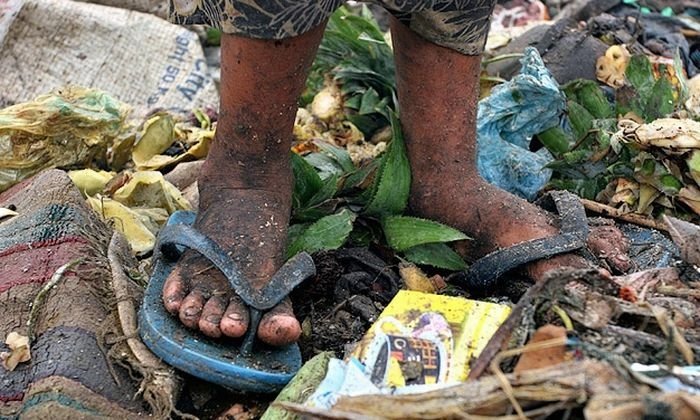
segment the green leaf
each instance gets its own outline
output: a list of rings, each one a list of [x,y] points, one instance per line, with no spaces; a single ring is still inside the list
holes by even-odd
[[[334,214],[343,200],[339,199],[330,199],[311,207],[306,207],[302,209],[294,210],[293,215],[293,220],[300,222],[314,222],[326,216]]]
[[[360,114],[369,114],[375,112],[376,106],[380,103],[381,99],[375,89],[370,88],[362,95],[361,99],[359,111]]]
[[[324,250],[338,249],[344,244],[353,228],[353,223],[356,217],[354,212],[344,209],[336,214],[324,217],[309,226],[289,247],[287,251],[287,258],[291,257],[300,252],[305,251],[311,253]]]
[[[614,117],[613,109],[602,90],[597,83],[591,80],[579,79],[569,83],[563,88],[568,99],[576,102],[583,106],[595,119],[602,119]]]
[[[314,152],[304,155],[304,159],[318,171],[318,175],[322,180],[334,175],[341,175],[345,172],[338,162],[326,153]]]
[[[347,150],[343,148],[336,146],[324,141],[317,140],[313,142],[319,149],[328,154],[332,157],[345,172],[351,172],[357,169],[356,168]]]
[[[596,196],[605,186],[601,187],[597,179],[552,179],[547,186],[555,189],[566,190],[574,193],[583,198],[594,200]]]
[[[459,231],[450,227],[437,222],[413,217],[403,216],[388,216],[382,219],[382,227],[388,243],[392,248],[398,251],[404,251],[409,248],[428,243],[443,242],[448,242],[469,239],[466,235]]]
[[[349,237],[349,242],[354,246],[358,246],[365,247],[369,246],[373,242],[378,242],[380,234],[376,234],[373,229],[366,225],[363,225],[359,222],[355,224],[355,225]]]
[[[677,194],[684,185],[676,178],[670,174],[665,174],[660,177],[660,184],[664,187],[663,190],[668,193]]]
[[[307,229],[309,225],[308,223],[299,223],[297,224],[293,224],[289,226],[287,236],[287,243],[291,244],[295,242],[303,233]]]
[[[221,41],[221,30],[214,28],[208,28],[206,31],[206,35],[207,45],[212,46],[219,46]]]
[[[391,123],[393,138],[382,158],[381,164],[372,189],[371,197],[363,213],[370,216],[382,216],[392,214],[401,214],[407,205],[411,180],[410,167],[400,126],[395,114],[391,114]]]
[[[306,205],[310,207],[317,205],[325,201],[334,197],[337,191],[338,183],[338,175],[334,175],[323,181],[323,186],[307,201]]]
[[[649,59],[644,55],[634,55],[631,58],[625,72],[626,78],[635,89],[640,96],[643,102],[647,102],[655,83],[655,79],[653,75],[652,68]]]
[[[538,139],[555,157],[558,157],[569,150],[571,144],[573,144],[573,140],[559,127],[555,126],[537,135]]]
[[[691,178],[692,177],[696,184],[700,185],[700,150],[694,150],[686,160],[689,170]]]
[[[373,159],[368,163],[363,165],[362,167],[351,173],[346,175],[343,182],[342,192],[348,192],[353,189],[362,187],[371,181],[371,177],[375,175],[380,165],[380,159]]]
[[[645,108],[645,113],[644,117],[646,121],[650,122],[662,117],[664,117],[672,113],[675,108],[674,93],[674,89],[673,87],[666,77],[662,76],[655,84],[652,90],[648,101]]]
[[[569,118],[577,140],[583,138],[593,126],[593,117],[586,108],[573,101],[568,101],[567,104]]]
[[[312,165],[307,162],[304,158],[292,152],[291,160],[294,179],[293,202],[293,208],[303,208],[309,200],[323,187],[323,182]]]
[[[323,181],[323,186],[310,198],[300,207],[293,208],[293,219],[300,221],[312,222],[330,214],[334,213],[341,200],[330,200],[336,195],[338,188],[338,175],[333,175]]]
[[[404,257],[408,260],[416,264],[429,265],[439,268],[455,271],[467,269],[467,265],[464,261],[457,253],[444,243],[429,243],[410,248],[404,251]]]

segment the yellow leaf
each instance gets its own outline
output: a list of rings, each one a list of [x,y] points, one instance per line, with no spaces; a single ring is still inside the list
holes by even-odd
[[[438,290],[436,286],[427,275],[422,270],[412,263],[403,262],[399,264],[399,273],[408,290],[417,291],[427,293],[434,293]]]
[[[98,197],[89,197],[86,199],[88,203],[102,218],[111,223],[116,230],[124,234],[134,252],[138,254],[143,254],[148,252],[153,249],[156,237],[155,232],[151,229],[157,229],[157,224],[150,220],[148,216],[135,211],[114,200],[97,196]]]
[[[155,171],[135,172],[130,180],[113,194],[113,199],[129,207],[154,208],[160,208],[165,209],[169,215],[178,210],[192,210],[189,202],[185,200],[180,191],[170,183],[164,179],[162,173]]]
[[[132,158],[135,164],[139,167],[155,156],[160,154],[167,150],[173,143],[175,139],[175,124],[172,116],[163,113],[156,115],[148,120],[145,124],[141,135],[132,152]]]
[[[92,196],[102,191],[107,183],[114,177],[115,173],[100,170],[99,172],[91,169],[83,169],[79,170],[69,171],[68,174],[71,179],[78,189],[86,196]]]
[[[639,200],[638,202],[637,213],[645,214],[650,206],[662,193],[652,186],[648,184],[641,184],[639,190]]]

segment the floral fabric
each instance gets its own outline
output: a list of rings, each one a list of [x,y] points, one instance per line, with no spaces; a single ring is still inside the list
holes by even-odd
[[[223,32],[261,39],[282,39],[300,35],[322,24],[345,0],[170,0],[170,21],[181,24],[204,24],[220,28]],[[375,0],[413,30],[433,43],[455,50],[467,55],[477,55],[482,54],[489,26],[489,18],[496,1],[492,0]]]

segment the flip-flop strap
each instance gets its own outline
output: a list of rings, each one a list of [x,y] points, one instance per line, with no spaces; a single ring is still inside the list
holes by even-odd
[[[164,226],[160,232],[154,251],[154,260],[157,261],[161,258],[171,264],[176,263],[181,254],[178,245],[198,252],[214,264],[227,278],[232,288],[249,307],[262,311],[270,309],[276,305],[298,285],[307,278],[315,274],[315,266],[309,254],[304,252],[298,254],[287,261],[272,277],[267,285],[261,289],[254,289],[244,277],[235,263],[217,243],[195,229],[185,224],[174,224]]]
[[[589,230],[584,208],[577,196],[565,191],[551,191],[550,195],[562,220],[559,234],[555,236],[521,242],[510,247],[492,252],[473,263],[465,272],[458,273],[455,277],[454,281],[463,282],[468,289],[483,289],[493,287],[496,283],[497,279],[507,272],[517,267],[536,260],[574,251],[584,247],[587,239]]]

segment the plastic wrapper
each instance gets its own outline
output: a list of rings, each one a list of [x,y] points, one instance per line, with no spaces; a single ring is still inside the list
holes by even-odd
[[[41,96],[30,102],[22,103],[0,110],[0,193],[16,183],[47,168],[67,168],[87,165],[91,160],[103,158],[108,148],[123,129],[124,120],[128,112],[127,107],[106,93],[96,90],[74,87],[61,90],[55,93]]]
[[[552,174],[551,170],[544,168],[553,159],[550,153],[544,148],[532,153],[529,148],[532,137],[537,134],[557,125],[566,105],[565,97],[555,80],[546,68],[535,48],[527,48],[524,53],[521,73],[510,81],[493,88],[491,95],[480,102],[478,108],[477,136],[478,140],[478,168],[481,176],[489,182],[527,199],[533,199],[549,180]]]
[[[339,396],[395,393],[399,394],[423,392],[465,381],[468,375],[470,363],[480,354],[490,339],[511,312],[509,306],[460,298],[404,290],[399,292],[385,309],[345,362],[333,359],[329,363],[326,377],[306,403],[312,406],[329,409]]]

